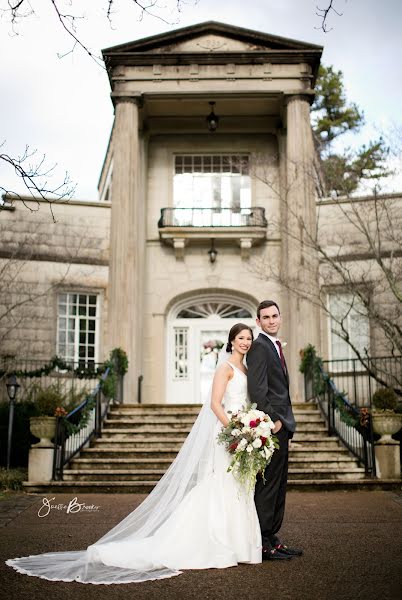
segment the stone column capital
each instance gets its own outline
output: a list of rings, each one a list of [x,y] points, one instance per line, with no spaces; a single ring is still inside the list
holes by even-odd
[[[112,92],[111,97],[114,107],[119,103],[130,103],[135,104],[138,108],[142,108],[143,104],[143,94],[136,92],[129,94],[122,92]]]
[[[304,90],[306,91],[284,92],[284,102],[287,107],[290,102],[297,100],[307,102],[311,105],[314,100],[315,94],[314,90]]]

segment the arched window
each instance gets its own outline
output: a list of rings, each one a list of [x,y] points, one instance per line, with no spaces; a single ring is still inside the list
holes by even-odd
[[[176,317],[180,319],[199,318],[208,318],[212,317],[236,319],[242,319],[252,318],[250,311],[245,308],[230,303],[218,302],[206,302],[202,303],[197,303],[182,309]]]

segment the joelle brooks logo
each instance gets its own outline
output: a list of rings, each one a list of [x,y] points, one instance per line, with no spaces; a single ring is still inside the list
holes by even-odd
[[[86,513],[98,511],[100,507],[93,504],[89,505],[86,505],[85,502],[79,503],[77,497],[75,497],[66,504],[63,503],[51,504],[55,497],[49,499],[44,497],[42,500],[42,504],[38,512],[38,516],[42,518],[48,516],[51,510],[66,511],[66,514],[74,514],[80,512]]]

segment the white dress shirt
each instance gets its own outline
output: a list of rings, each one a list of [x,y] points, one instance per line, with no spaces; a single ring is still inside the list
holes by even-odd
[[[274,345],[280,359],[280,352],[278,344],[275,342],[279,341],[278,338],[275,337],[268,334],[261,330],[261,333],[270,339]]]

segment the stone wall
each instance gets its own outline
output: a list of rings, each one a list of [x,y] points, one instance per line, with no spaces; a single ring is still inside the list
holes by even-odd
[[[99,348],[102,361],[106,327],[109,233],[110,205],[72,201],[52,206],[56,222],[54,223],[47,202],[26,200],[24,205],[22,201],[16,200],[13,209],[3,209],[0,213],[0,355],[17,355],[23,358],[48,359],[56,353],[57,295],[62,290],[100,293],[101,312]]]

